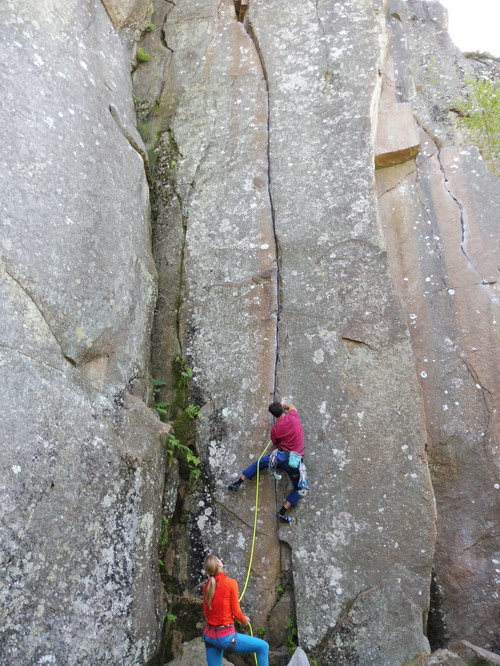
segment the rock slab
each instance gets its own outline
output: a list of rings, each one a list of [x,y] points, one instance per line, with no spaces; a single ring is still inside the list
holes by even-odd
[[[152,312],[156,295],[156,274],[150,250],[147,184],[133,110],[128,58],[100,2],[28,1],[22,4],[6,1],[0,8],[2,66],[0,116],[4,139],[0,150],[1,172],[2,243],[0,249],[1,353],[0,426],[2,434],[0,495],[1,519],[0,662],[11,665],[105,663],[145,664],[157,647],[162,607],[156,550],[165,461],[157,419],[144,402]]]

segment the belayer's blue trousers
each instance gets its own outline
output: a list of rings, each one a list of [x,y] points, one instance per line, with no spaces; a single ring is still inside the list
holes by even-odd
[[[244,654],[256,653],[258,666],[269,666],[268,656],[269,650],[269,646],[267,642],[262,639],[238,633],[234,652]],[[229,645],[234,634],[217,639],[213,638],[204,637],[206,648],[206,657],[208,666],[221,666],[224,651]]]

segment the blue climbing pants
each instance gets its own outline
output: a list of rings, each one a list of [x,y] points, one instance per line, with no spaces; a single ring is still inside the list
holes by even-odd
[[[235,648],[235,653],[245,654],[256,653],[258,666],[269,666],[268,656],[269,650],[269,646],[267,642],[262,639],[238,633]],[[205,636],[204,639],[206,646],[206,657],[208,666],[221,666],[224,651],[229,645],[234,634],[219,638],[209,638]]]
[[[298,501],[302,498],[298,491],[298,485],[300,477],[299,469],[291,468],[288,463],[288,454],[282,451],[277,451],[277,468],[281,469],[287,473],[293,485],[293,491],[290,492],[286,499],[293,507],[297,506]],[[257,469],[257,461],[255,461],[245,469],[242,473],[247,479],[251,479],[256,475]],[[260,461],[259,470],[266,469],[269,467],[269,462],[270,456],[268,455],[262,457]]]

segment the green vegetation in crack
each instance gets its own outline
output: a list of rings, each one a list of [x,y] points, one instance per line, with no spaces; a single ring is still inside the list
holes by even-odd
[[[166,444],[169,457],[169,465],[174,457],[176,459],[181,463],[187,466],[189,473],[188,481],[190,485],[198,478],[201,473],[199,467],[200,461],[198,457],[194,454],[190,448],[182,444],[175,436],[170,433],[167,436],[167,440]]]
[[[277,599],[279,600],[284,593],[285,592],[285,588],[283,584],[283,575],[281,572],[278,576],[276,591],[277,593]]]
[[[500,58],[495,56],[488,52],[474,51],[463,52],[464,57],[475,60],[490,60],[496,62],[500,62]]]
[[[166,386],[166,382],[160,379],[153,379],[153,393],[155,400],[155,408],[159,415],[161,421],[166,422],[168,414],[167,408],[169,407],[170,403],[163,401],[157,401],[157,397],[158,397],[163,387]]]
[[[161,532],[160,541],[160,547],[163,548],[167,545],[168,539],[168,533],[169,519],[165,514],[162,518]]]
[[[172,422],[174,434],[168,433],[166,437],[166,447],[168,455],[167,463],[170,468],[174,458],[179,462],[179,470],[184,472],[190,485],[200,476],[201,472],[199,467],[200,461],[193,451],[196,427],[193,422],[199,417],[201,406],[190,403],[189,381],[192,376],[192,370],[183,356],[177,355],[174,364],[174,370],[178,376],[176,391],[173,404],[163,400],[157,400],[160,394],[167,384],[163,379],[153,379],[153,393],[155,400],[154,406],[162,422]],[[164,518],[167,522],[162,525],[162,534],[160,542],[161,547],[165,545],[168,526],[168,519]]]
[[[198,417],[201,409],[200,406],[196,405],[188,405],[185,410],[187,415],[190,419],[194,419]]]
[[[456,121],[459,126],[466,130],[474,143],[479,149],[490,169],[496,174],[500,174],[500,81],[495,81],[470,78],[465,80],[470,92],[467,99],[456,104],[459,115]]]
[[[159,568],[165,594],[166,606],[162,635],[162,648],[165,652],[165,661],[173,657],[172,650],[174,629],[185,641],[194,638],[195,627],[199,611],[199,601],[190,595],[186,596],[186,582],[177,569],[176,552],[185,551],[189,542],[189,499],[193,485],[201,474],[200,461],[195,450],[197,421],[201,406],[193,404],[190,383],[193,376],[193,371],[187,359],[181,354],[177,354],[171,361],[172,371],[167,380],[159,379],[153,381],[153,389],[156,408],[162,420],[171,424],[173,430],[166,435],[165,445],[167,454],[166,479],[166,515],[162,516],[158,545]]]
[[[298,634],[296,622],[296,617],[292,617],[287,620],[286,626],[287,632],[285,644],[291,654],[294,653],[298,646]]]
[[[178,354],[173,361],[173,373],[176,383],[170,402],[159,400],[160,394],[166,387],[166,382],[157,378],[153,382],[153,390],[155,397],[155,407],[162,421],[167,421],[172,424],[173,432],[166,435],[167,463],[171,467],[174,458],[178,461],[180,476],[191,485],[201,475],[200,460],[196,454],[195,445],[197,421],[202,406],[194,404],[191,399],[190,381],[194,373],[184,355]]]
[[[143,63],[149,61],[151,57],[151,54],[147,53],[142,47],[137,48],[137,53],[136,58],[138,63]]]

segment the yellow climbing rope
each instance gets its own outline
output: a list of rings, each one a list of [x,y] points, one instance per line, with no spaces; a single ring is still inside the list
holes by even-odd
[[[256,492],[255,509],[253,531],[251,549],[247,574],[243,590],[239,598],[240,603],[246,591],[247,587],[249,581],[254,552],[256,536],[258,513],[259,491],[260,462],[260,461],[269,447],[273,443],[270,440],[259,457],[257,462],[256,485]]]
[[[246,579],[242,592],[239,598],[239,603],[243,598],[247,588],[250,576],[253,559],[255,544],[257,528],[259,501],[259,489],[260,467],[260,461],[272,443],[270,440],[259,457],[257,462],[256,485],[256,492],[255,507],[253,531],[250,555]],[[254,635],[251,623],[249,622],[248,624],[251,636]],[[254,655],[255,664],[257,664],[257,658],[255,652]]]

